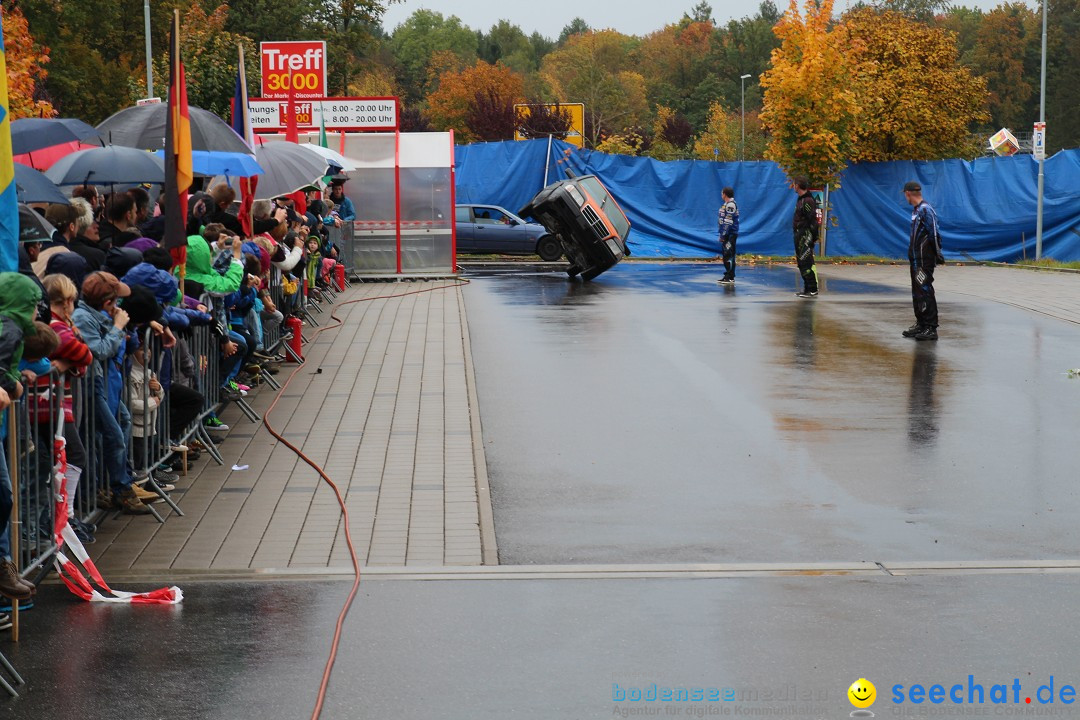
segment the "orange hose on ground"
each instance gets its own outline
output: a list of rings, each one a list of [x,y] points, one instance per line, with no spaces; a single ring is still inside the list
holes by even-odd
[[[283,384],[277,396],[263,415],[263,424],[271,435],[288,448],[319,474],[320,478],[330,486],[334,493],[342,512],[346,541],[354,571],[354,580],[349,594],[338,616],[330,653],[325,666],[312,719],[316,720],[320,717],[328,688],[328,684],[336,658],[344,623],[357,592],[361,576],[359,562],[352,539],[347,508],[337,486],[321,467],[285,438],[270,425],[269,418],[285,390],[300,371],[307,364],[299,364],[289,375]],[[457,287],[468,284],[469,280],[459,279],[452,284],[393,294],[353,299],[333,306],[331,317],[336,324],[329,324],[314,331],[313,338],[328,330],[337,329],[343,326],[343,320],[335,314],[337,310],[348,305],[381,299],[392,299]]]

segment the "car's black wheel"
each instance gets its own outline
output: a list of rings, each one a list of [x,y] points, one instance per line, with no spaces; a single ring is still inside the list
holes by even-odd
[[[575,265],[571,265],[566,271],[569,278],[573,278],[577,276],[581,271],[579,267]]]
[[[563,253],[561,245],[556,237],[549,235],[545,235],[538,240],[536,251],[541,259],[548,262],[555,261],[561,258]]]
[[[605,268],[595,266],[583,272],[582,272],[581,276],[583,281],[590,281],[596,277],[603,272]]]

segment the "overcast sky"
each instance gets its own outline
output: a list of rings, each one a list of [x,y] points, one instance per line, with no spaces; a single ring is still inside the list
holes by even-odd
[[[593,28],[612,28],[629,35],[644,35],[677,21],[696,4],[698,0],[679,0],[663,2],[644,2],[629,0],[549,0],[545,2],[518,0],[502,3],[489,0],[405,0],[388,6],[384,16],[384,27],[389,33],[418,9],[423,8],[439,12],[445,16],[455,15],[472,29],[486,31],[502,18],[520,26],[528,35],[535,31],[555,40],[565,25],[575,17],[581,17]],[[713,17],[718,23],[755,14],[760,0],[712,0]],[[1001,0],[967,0],[956,4],[988,10],[1000,4]],[[836,0],[836,9],[841,12],[846,6],[847,0]],[[783,0],[773,0],[782,12],[789,4]]]

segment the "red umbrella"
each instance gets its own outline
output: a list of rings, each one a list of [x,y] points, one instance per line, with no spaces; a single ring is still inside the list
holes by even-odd
[[[101,147],[101,144],[89,144],[78,141],[71,141],[23,154],[18,154],[13,156],[14,161],[43,171],[65,156],[80,150]]]

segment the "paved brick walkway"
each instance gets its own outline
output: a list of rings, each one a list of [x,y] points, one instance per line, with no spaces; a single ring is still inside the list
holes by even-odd
[[[1075,323],[1080,323],[1080,273],[1029,270],[1014,268],[975,266],[947,266],[939,269],[935,275],[935,288],[939,296],[954,294],[966,295],[1003,303]],[[819,274],[826,278],[832,277],[874,283],[910,290],[910,279],[908,265],[823,265],[818,265]]]
[[[352,536],[363,564],[399,566],[477,565],[495,558],[493,532],[481,542],[481,504],[487,497],[483,459],[474,460],[474,426],[471,366],[460,286],[421,294],[357,303],[338,310],[345,321],[343,328],[325,332],[306,347],[307,362],[283,394],[270,419],[275,428],[323,467],[341,489],[350,512]],[[169,516],[163,525],[148,517],[119,517],[103,525],[91,550],[105,571],[116,573],[162,570],[223,572],[295,568],[350,568],[340,511],[331,489],[287,448],[277,443],[263,426],[250,423],[233,407],[222,417],[232,428],[220,446],[227,464],[220,468],[204,455],[193,472],[177,484],[176,496],[186,516]],[[337,305],[356,298],[405,293],[443,283],[361,284],[341,295]],[[261,415],[276,393],[264,386],[250,402]],[[330,322],[328,310],[316,318],[325,325]],[[278,378],[283,381],[292,366],[285,365]],[[231,470],[233,464],[249,466],[246,470]],[[310,339],[316,328],[304,328]]]

